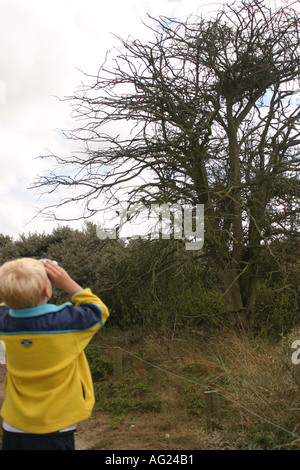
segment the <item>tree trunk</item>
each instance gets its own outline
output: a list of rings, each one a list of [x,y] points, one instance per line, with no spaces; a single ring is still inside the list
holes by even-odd
[[[228,268],[218,271],[219,282],[222,287],[225,304],[229,317],[230,325],[235,329],[240,330],[244,332],[248,329],[248,320],[246,314],[246,309],[243,303],[241,292],[240,285],[238,281],[238,275],[236,270]]]

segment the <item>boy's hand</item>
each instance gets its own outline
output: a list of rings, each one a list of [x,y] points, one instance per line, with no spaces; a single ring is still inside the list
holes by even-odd
[[[82,290],[82,287],[74,281],[64,269],[60,266],[49,260],[43,262],[48,276],[53,285],[63,290],[71,296],[77,292]]]

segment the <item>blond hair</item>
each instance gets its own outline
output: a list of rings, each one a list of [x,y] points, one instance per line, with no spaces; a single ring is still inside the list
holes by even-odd
[[[47,273],[44,266],[40,261],[30,258],[22,258],[4,263],[0,268],[0,295],[4,302],[11,308],[26,308],[40,305],[45,300],[44,289],[48,281]]]

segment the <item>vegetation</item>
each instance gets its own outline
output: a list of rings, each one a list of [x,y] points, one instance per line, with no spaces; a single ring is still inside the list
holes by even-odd
[[[266,270],[264,279],[260,280],[255,313],[250,331],[238,333],[231,329],[222,293],[215,284],[215,272],[202,258],[198,258],[176,241],[158,241],[137,240],[126,243],[119,240],[98,240],[95,225],[88,222],[81,231],[62,226],[49,234],[31,234],[15,240],[5,236],[1,236],[0,263],[17,257],[28,256],[38,258],[47,257],[58,260],[83,286],[90,286],[108,305],[112,314],[104,330],[97,335],[86,351],[94,380],[96,403],[91,423],[82,429],[87,445],[96,449],[142,448],[169,449],[285,449],[298,448],[299,396],[299,371],[292,361],[292,340],[300,339],[299,304],[299,264],[290,260],[290,246],[285,241],[271,246],[271,252],[280,251],[290,269],[277,270],[273,255],[265,259]],[[221,398],[221,429],[212,433],[206,429],[203,388],[193,382],[219,390],[227,399]],[[123,377],[121,383],[114,380],[112,358],[108,349],[112,346],[119,346],[138,357],[123,355]],[[107,420],[110,431],[108,437],[97,440],[96,425],[101,429],[103,419]],[[53,303],[67,300],[62,292],[54,291]],[[190,382],[168,375],[153,365],[185,378],[190,378]],[[268,421],[260,419],[237,404],[248,408]],[[295,433],[291,435],[282,428]]]
[[[163,424],[156,426],[162,430],[177,429],[181,419],[195,424],[192,434],[194,440],[179,441],[194,448],[298,448],[300,443],[283,429],[298,433],[299,407],[297,399],[300,373],[291,360],[292,334],[300,339],[299,302],[300,269],[299,258],[299,178],[300,114],[297,90],[300,73],[300,44],[299,15],[287,1],[281,9],[268,8],[263,0],[241,1],[224,6],[215,17],[192,17],[184,22],[162,18],[156,20],[152,42],[145,44],[139,40],[121,40],[113,61],[102,65],[92,84],[85,84],[70,100],[83,125],[66,136],[85,143],[84,151],[69,157],[51,156],[59,167],[34,181],[32,186],[52,193],[63,190],[63,200],[42,211],[45,216],[59,220],[59,207],[80,202],[84,204],[83,219],[96,214],[108,201],[113,210],[125,199],[127,209],[138,203],[150,208],[152,204],[204,205],[205,235],[203,250],[185,250],[185,238],[156,239],[99,239],[96,224],[87,221],[81,230],[62,225],[50,233],[22,235],[18,240],[0,234],[0,262],[23,256],[56,259],[83,287],[90,287],[109,307],[111,315],[106,328],[87,351],[95,384],[96,400],[95,413],[108,413],[112,418],[112,427],[118,427],[132,414],[159,416]],[[221,390],[228,399],[222,402],[223,423],[219,439],[200,441],[199,426],[204,426],[203,397],[195,384],[168,376],[148,364],[153,363],[203,384]],[[96,347],[98,339],[107,339],[115,333],[114,339],[148,362],[138,364],[128,359],[122,384],[113,380],[111,358]],[[55,289],[52,302],[65,302],[65,295]],[[109,448],[114,442],[98,443],[98,448]],[[247,406],[263,420],[246,411]]]
[[[293,365],[291,361],[291,340],[300,337],[300,330],[273,342],[260,338],[237,334],[225,328],[215,336],[206,335],[201,338],[196,334],[156,334],[150,331],[141,338],[133,338],[129,345],[126,333],[113,328],[102,332],[88,349],[86,354],[99,357],[99,374],[103,377],[95,381],[96,404],[92,422],[98,422],[99,429],[106,416],[110,432],[99,432],[99,441],[90,432],[93,448],[120,449],[128,448],[133,449],[220,449],[243,450],[300,449],[299,430],[299,387],[293,377]],[[207,428],[204,394],[205,388],[216,389],[221,393],[220,400],[221,417],[219,429],[212,431]],[[112,370],[107,376],[106,360],[112,364],[109,347],[124,340],[126,344],[125,350],[130,350],[135,356],[123,353],[123,375],[121,381],[114,381]]]
[[[222,293],[216,282],[217,273],[215,268],[209,265],[206,259],[198,256],[196,252],[186,251],[184,245],[178,240],[164,241],[130,240],[127,245],[121,240],[101,240],[97,237],[96,226],[87,222],[81,231],[64,226],[56,229],[50,234],[36,234],[22,235],[17,241],[3,235],[0,238],[0,263],[19,257],[49,258],[57,260],[82,286],[92,288],[109,306],[111,313],[108,326],[117,326],[122,329],[137,327],[151,327],[157,329],[163,333],[171,331],[175,334],[182,330],[213,333],[231,324]],[[265,254],[262,276],[258,283],[256,308],[251,323],[251,332],[273,338],[278,338],[299,324],[299,290],[300,272],[299,263],[294,254],[297,250],[297,244],[283,241],[270,246],[270,254]],[[53,302],[62,302],[66,300],[64,293],[54,290]],[[276,260],[278,251],[283,262],[279,268]]]
[[[201,254],[215,270],[214,282],[223,293],[226,311],[232,312],[231,321],[245,328],[253,322],[258,283],[263,273],[263,264],[272,243],[297,237],[299,226],[299,177],[300,114],[298,96],[300,69],[300,17],[292,2],[285,2],[282,8],[270,8],[264,0],[243,0],[226,4],[215,16],[193,16],[184,21],[161,17],[148,25],[154,36],[148,43],[138,39],[120,39],[120,48],[111,52],[95,77],[86,76],[84,85],[70,99],[77,122],[76,129],[65,134],[86,146],[70,156],[51,155],[58,168],[37,179],[32,186],[62,195],[62,200],[43,210],[44,216],[59,217],[61,206],[68,203],[71,216],[74,203],[84,203],[83,217],[89,217],[108,205],[117,211],[121,202],[130,208],[137,203],[149,207],[153,204],[204,205],[205,243]],[[277,268],[285,263],[277,251]]]

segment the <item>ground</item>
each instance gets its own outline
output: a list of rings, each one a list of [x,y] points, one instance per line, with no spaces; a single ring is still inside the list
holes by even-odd
[[[94,412],[91,418],[78,424],[78,428],[75,434],[75,444],[76,450],[171,450],[217,449],[221,448],[221,444],[218,433],[208,433],[205,429],[205,423],[199,417],[178,419],[178,412],[174,414],[166,412],[164,413],[147,413],[125,416],[127,417],[113,417],[107,413],[100,413]],[[3,389],[3,385],[6,372],[5,365],[0,364],[0,405],[4,398]]]
[[[220,436],[217,431],[208,433],[205,428],[201,425],[199,418],[195,418],[183,421],[178,424],[178,421],[171,417],[162,417],[161,414],[144,414],[140,416],[127,417],[119,424],[107,414],[95,414],[89,419],[79,424],[76,434],[76,450],[86,450],[90,449],[99,450],[192,450],[221,449],[223,446]]]
[[[300,450],[300,431],[299,380],[295,384],[294,369],[291,365],[291,337],[284,338],[278,343],[239,335],[225,331],[218,337],[206,338],[202,341],[198,337],[144,335],[140,338],[126,336],[126,342],[121,343],[125,335],[111,329],[96,338],[86,351],[92,372],[96,401],[92,416],[78,425],[75,441],[76,450],[129,451],[139,451],[254,450]],[[220,418],[217,429],[213,431],[208,427],[211,409],[204,393],[207,389],[219,391],[219,404]],[[114,355],[116,344],[122,351],[122,377],[116,377]],[[3,383],[7,368],[0,364],[0,407],[3,400]]]

